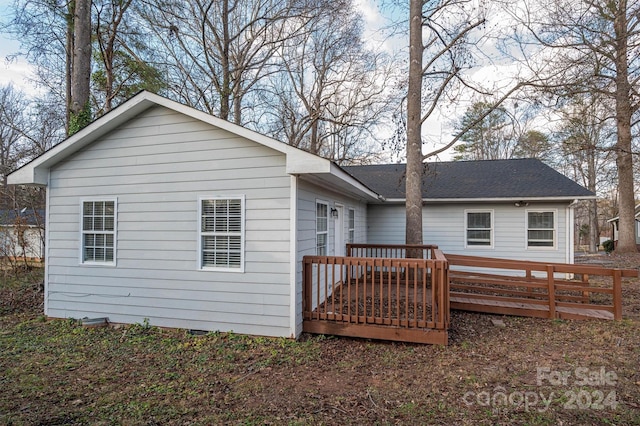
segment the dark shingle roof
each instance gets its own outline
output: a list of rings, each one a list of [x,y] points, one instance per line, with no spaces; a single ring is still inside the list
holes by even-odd
[[[423,199],[485,199],[508,198],[547,198],[554,197],[579,198],[595,196],[591,192],[537,159],[512,159],[504,160],[465,161],[426,163],[423,181]],[[354,177],[382,196],[388,199],[405,199],[405,164],[389,164],[383,165],[349,166],[343,168]]]
[[[24,225],[44,226],[44,215],[45,211],[41,208],[36,210],[23,208],[19,210],[13,209],[0,209],[0,225],[7,226],[16,225],[18,215]]]

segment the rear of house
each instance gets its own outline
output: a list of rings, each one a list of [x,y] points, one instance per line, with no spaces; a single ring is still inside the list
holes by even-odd
[[[303,256],[344,256],[346,243],[404,243],[404,174],[402,165],[340,167],[327,160],[150,93],[144,91],[9,176],[9,183],[47,186],[45,293],[45,315],[60,318],[106,317],[113,323],[141,323],[148,320],[151,325],[274,336],[297,337],[302,331]],[[572,261],[572,200],[594,195],[537,161],[507,161],[486,166],[477,162],[442,163],[425,175],[424,241],[449,252],[533,260]],[[519,182],[513,186],[503,184],[511,180]],[[317,296],[311,304],[322,303]]]
[[[296,337],[301,331],[301,257],[306,254],[316,254],[319,233],[326,237],[324,250],[328,253],[338,253],[350,226],[349,215],[364,220],[366,204],[362,200],[373,194],[330,162],[152,94],[143,93],[11,175],[13,183],[47,184],[47,257],[45,285],[45,315],[61,318],[106,317],[112,322],[141,323],[146,320],[152,325],[275,336]],[[358,235],[364,236],[364,222],[359,222]],[[331,215],[332,210],[341,215],[339,219]]]

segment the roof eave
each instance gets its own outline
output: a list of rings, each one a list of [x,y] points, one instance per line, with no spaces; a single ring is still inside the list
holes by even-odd
[[[561,201],[572,202],[576,200],[592,200],[597,198],[595,194],[591,196],[572,196],[550,197],[504,197],[482,198],[423,198],[423,203],[460,203],[475,202],[473,203],[481,202],[485,203],[492,202],[498,203],[513,202],[554,202]],[[406,202],[406,198],[387,198],[385,201],[389,203],[401,203]]]
[[[83,148],[105,134],[149,108],[156,106],[162,106],[248,139],[286,155],[286,171],[291,174],[312,173],[332,173],[332,166],[330,161],[243,127],[179,103],[149,92],[143,91],[107,114],[99,118],[69,138],[9,175],[8,180],[10,184],[26,184],[47,185],[49,168]]]

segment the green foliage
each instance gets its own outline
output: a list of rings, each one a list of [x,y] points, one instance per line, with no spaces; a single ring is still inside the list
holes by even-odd
[[[510,126],[510,120],[505,107],[496,107],[486,102],[477,102],[468,108],[461,120],[456,126],[456,130],[463,133],[460,139],[463,143],[454,147],[455,155],[454,160],[480,160],[504,158],[509,158],[513,143]]]
[[[615,247],[614,242],[613,240],[607,240],[602,243],[603,248],[605,251],[608,254],[614,251]]]
[[[116,90],[118,91],[112,94],[116,105],[130,98],[140,91],[145,90],[155,93],[162,91],[166,86],[165,80],[160,70],[153,66],[138,59],[124,51],[117,51],[114,54],[111,88],[109,85],[106,70],[101,68],[93,72],[92,79],[95,88],[104,96],[109,92]],[[103,60],[99,56],[99,52],[96,63],[102,64]]]
[[[86,126],[91,123],[92,117],[91,111],[91,107],[88,101],[84,106],[82,110],[77,114],[70,112],[68,137],[76,133]]]

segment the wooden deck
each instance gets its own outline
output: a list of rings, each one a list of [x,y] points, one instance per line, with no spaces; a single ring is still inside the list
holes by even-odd
[[[303,330],[307,332],[437,344],[446,344],[448,339],[448,323],[449,319],[448,292],[444,287],[448,281],[446,277],[446,262],[441,259],[411,259],[319,257],[305,256],[304,261],[305,292],[303,315]]]
[[[451,309],[506,315],[514,315],[547,318],[618,320],[622,318],[622,278],[637,277],[639,271],[604,268],[594,266],[545,263],[444,254],[434,246],[365,245],[349,244],[347,248],[348,257],[305,256],[303,262],[303,328],[305,332],[447,345]]]

